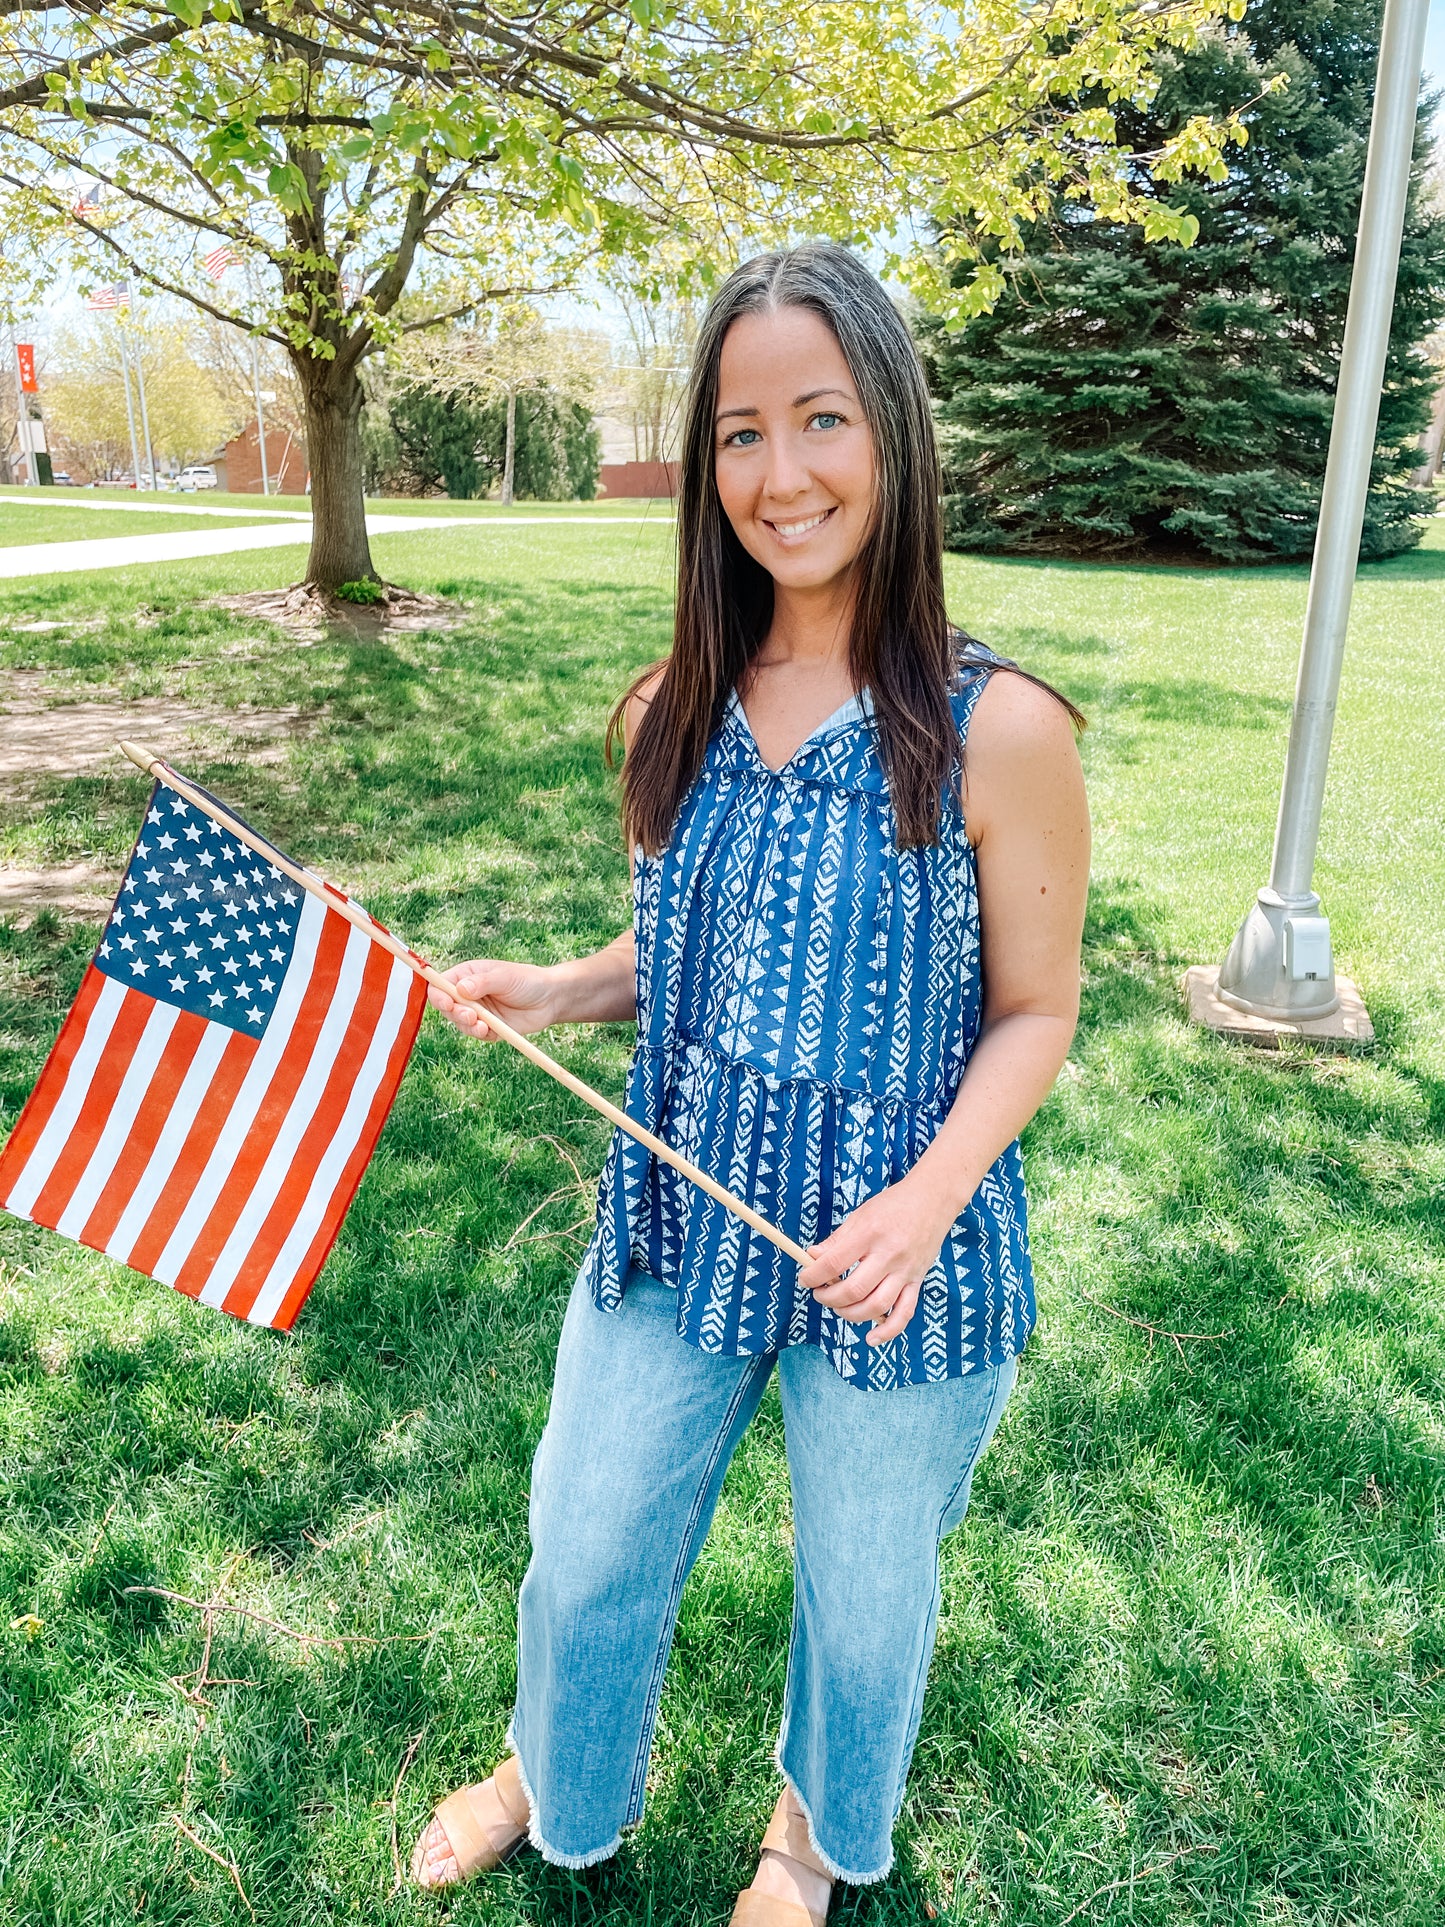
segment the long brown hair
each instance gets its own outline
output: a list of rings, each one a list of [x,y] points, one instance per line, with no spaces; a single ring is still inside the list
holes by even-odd
[[[604,755],[610,768],[627,703],[660,665],[664,669],[623,760],[622,819],[628,847],[662,850],[729,697],[767,633],[773,608],[773,578],[744,550],[722,508],[714,473],[715,416],[722,344],[732,322],[743,316],[795,305],[820,315],[840,343],[872,432],[876,481],[873,519],[857,560],[857,592],[849,644],[852,685],[871,690],[879,748],[901,847],[938,842],[941,793],[959,766],[959,738],[948,696],[968,640],[950,624],[944,602],[939,460],[923,370],[907,327],[880,282],[845,248],[831,244],[813,244],[759,256],[738,267],[718,289],[701,324],[687,392],[677,503],[678,572],[672,653],[636,675],[608,717]],[[1081,712],[1050,688],[1082,728]]]

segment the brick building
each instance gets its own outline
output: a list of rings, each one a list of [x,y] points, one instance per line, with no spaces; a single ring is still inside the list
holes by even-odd
[[[230,439],[211,460],[216,470],[219,489],[232,492],[261,494],[262,484],[259,444],[255,422]],[[267,426],[266,449],[269,485],[271,494],[305,495],[308,470],[304,442],[285,429]]]

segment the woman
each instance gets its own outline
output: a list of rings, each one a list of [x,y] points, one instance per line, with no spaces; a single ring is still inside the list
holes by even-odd
[[[1053,1085],[1075,1026],[1089,834],[1071,705],[950,627],[943,604],[936,454],[923,376],[908,333],[881,286],[842,248],[812,246],[747,262],[719,289],[701,329],[690,389],[679,500],[679,587],[673,653],[633,683],[608,724],[623,728],[623,822],[633,857],[634,927],[597,954],[550,968],[478,959],[447,974],[517,1028],[638,1018],[627,1108],[805,1245],[812,1262],[800,1267],[621,1131],[615,1135],[599,1189],[598,1221],[564,1318],[552,1407],[533,1467],[530,1566],[519,1597],[519,1683],[508,1756],[489,1779],[444,1800],[412,1858],[420,1882],[444,1886],[503,1859],[528,1836],[550,1861],[577,1868],[609,1856],[641,1813],[653,1721],[682,1585],[708,1529],[724,1470],[776,1366],[784,1409],[796,1542],[794,1622],[778,1761],[786,1781],[735,1927],[816,1927],[835,1881],[870,1883],[886,1876],[937,1623],[939,1541],[964,1516],[974,1469],[998,1422],[1035,1316],[1017,1135]],[[468,1034],[486,1036],[485,1019],[434,990],[432,1001]]]

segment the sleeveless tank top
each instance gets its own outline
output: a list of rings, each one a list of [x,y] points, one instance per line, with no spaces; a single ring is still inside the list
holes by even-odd
[[[944,793],[938,845],[898,850],[894,817],[872,731],[873,699],[865,688],[820,725],[777,772],[762,760],[737,694],[732,691],[663,851],[632,851],[638,1030],[623,1108],[804,1246],[820,1241],[866,1198],[906,1174],[947,1116],[981,1024],[979,909],[974,857],[955,790]],[[798,1264],[619,1128],[599,1179],[596,1224],[579,1271],[600,1309],[620,1306],[630,1265],[676,1288],[678,1333],[706,1353],[753,1354],[815,1343],[850,1383],[869,1390],[950,1378],[1021,1352],[1036,1317],[1019,1141],[1007,1146],[947,1233],[907,1328],[882,1346],[796,1284]],[[949,693],[962,749],[974,704],[1000,657],[970,642]]]

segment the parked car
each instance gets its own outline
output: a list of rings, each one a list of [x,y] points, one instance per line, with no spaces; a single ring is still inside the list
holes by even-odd
[[[213,466],[202,464],[186,466],[177,476],[175,486],[181,491],[216,489],[218,485],[217,476]]]
[[[52,484],[58,486],[78,486],[68,472],[62,471],[52,471]]]

